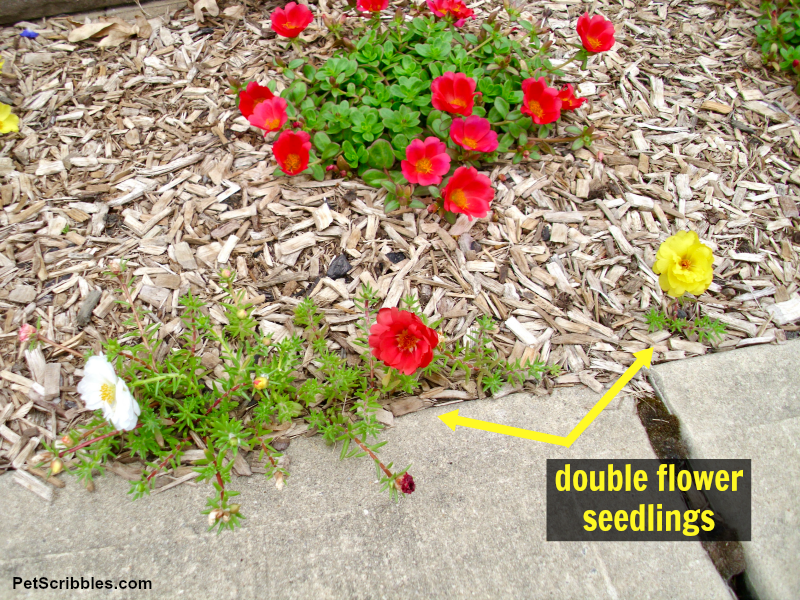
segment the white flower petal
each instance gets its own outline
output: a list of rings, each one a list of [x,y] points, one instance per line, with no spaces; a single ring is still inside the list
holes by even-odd
[[[130,430],[135,427],[141,410],[137,402],[129,390],[126,383],[123,380],[119,379],[116,386],[116,402],[113,408],[113,413],[109,419],[119,430]]]
[[[116,383],[118,377],[113,367],[104,354],[99,354],[88,359],[84,368],[85,375],[89,375],[99,377],[111,382]]]

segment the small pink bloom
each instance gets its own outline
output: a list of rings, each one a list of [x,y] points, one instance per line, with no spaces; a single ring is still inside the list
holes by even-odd
[[[440,18],[452,18],[456,27],[461,27],[465,23],[466,19],[474,17],[474,11],[468,8],[462,0],[427,0],[427,5],[434,15]]]
[[[384,10],[388,7],[388,0],[358,0],[357,5],[357,9],[364,12],[370,12],[375,13]]]
[[[498,137],[496,132],[491,130],[491,126],[488,120],[473,114],[466,119],[457,118],[453,119],[450,131],[450,136],[453,141],[460,146],[468,150],[483,152],[492,152],[498,148]]]
[[[432,136],[423,140],[413,140],[406,149],[406,160],[401,161],[401,171],[408,182],[426,186],[440,184],[443,177],[450,169],[450,157],[446,152],[446,145],[437,138]]]
[[[561,110],[566,110],[570,111],[579,108],[582,104],[586,102],[586,98],[579,98],[575,96],[572,84],[565,84],[558,93],[558,98],[562,101]]]
[[[29,339],[37,333],[37,329],[33,326],[27,323],[23,324],[19,331],[18,336],[20,343],[25,343],[29,341]]]

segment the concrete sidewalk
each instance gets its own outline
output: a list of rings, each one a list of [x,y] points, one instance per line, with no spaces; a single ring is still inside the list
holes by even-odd
[[[680,420],[683,437],[693,458],[706,459],[751,459],[753,477],[752,498],[752,541],[743,543],[747,566],[746,577],[760,600],[800,599],[800,515],[798,511],[800,452],[800,341],[792,341],[780,346],[765,345],[655,366],[652,370],[652,381],[668,408]]]
[[[11,590],[12,577],[152,579],[153,592],[96,591],[80,593],[79,598],[364,598],[431,598],[674,599],[697,598],[727,600],[732,596],[698,542],[562,543],[545,541],[545,458],[655,458],[629,398],[608,407],[570,449],[463,428],[453,433],[437,417],[458,407],[462,415],[565,436],[599,397],[586,389],[561,389],[548,398],[523,395],[431,409],[403,417],[386,435],[385,459],[404,465],[412,461],[418,491],[396,505],[374,485],[374,467],[361,458],[340,462],[337,453],[318,438],[296,440],[289,449],[292,476],[282,493],[259,475],[235,481],[247,520],[240,531],[218,535],[206,533],[206,519],[200,513],[210,486],[179,488],[131,503],[126,497],[127,483],[111,475],[97,481],[97,492],[87,493],[72,478],[50,505],[14,484],[10,476],[0,477],[0,598],[69,598],[65,593]]]

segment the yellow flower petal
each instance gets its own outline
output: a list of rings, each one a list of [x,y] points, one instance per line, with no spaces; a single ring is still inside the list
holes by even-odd
[[[17,115],[10,114],[4,118],[0,118],[0,133],[19,132],[19,119]]]
[[[707,290],[713,279],[713,254],[710,248],[701,243],[696,233],[692,231],[682,231],[666,239],[659,248],[653,268],[654,273],[659,274],[659,285],[669,296],[678,297],[688,292],[698,296]]]

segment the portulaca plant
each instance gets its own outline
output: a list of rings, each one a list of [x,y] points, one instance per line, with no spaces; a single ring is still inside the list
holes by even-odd
[[[380,485],[395,497],[412,493],[417,485],[409,471],[383,463],[378,454],[383,443],[375,440],[382,427],[375,414],[390,395],[418,393],[421,377],[444,372],[454,381],[474,382],[480,395],[494,394],[505,385],[520,387],[559,371],[538,361],[508,363],[495,349],[490,335],[496,326],[491,318],[480,318],[466,341],[450,342],[421,313],[414,297],[403,299],[403,307],[377,310],[378,297],[365,285],[356,299],[361,335],[355,342],[366,349],[357,364],[347,361],[329,338],[324,316],[308,298],[295,307],[294,332],[281,340],[259,335],[252,305],[242,291],[234,288],[235,274],[225,268],[218,278],[223,290],[224,325],[213,324],[206,305],[190,293],[181,299],[181,327],[172,332],[179,342],[167,351],[159,334],[160,323],[148,323],[146,313],[131,300],[132,280],[121,266],[109,273],[121,283],[122,303],[132,316],[124,324],[139,335],[127,346],[112,338],[104,344],[104,353],[87,358],[78,390],[82,402],[96,413],[92,419],[72,430],[49,447],[51,471],[73,473],[89,487],[108,462],[125,453],[141,461],[141,478],[131,484],[130,493],[134,499],[149,493],[157,476],[179,466],[187,450],[201,448],[205,457],[192,461],[201,481],[209,481],[214,489],[204,512],[212,529],[233,529],[243,518],[230,486],[234,461],[239,453],[252,453],[251,460],[263,461],[266,473],[281,490],[289,474],[282,451],[288,444],[279,438],[288,420],[301,419],[329,443],[341,446],[340,457],[367,456],[374,464]],[[34,326],[24,325],[20,331],[21,342],[49,344],[83,358],[80,353],[43,336]],[[221,363],[215,372],[202,363],[203,354],[218,347]]]

